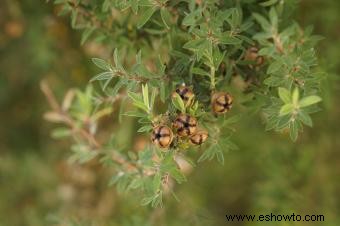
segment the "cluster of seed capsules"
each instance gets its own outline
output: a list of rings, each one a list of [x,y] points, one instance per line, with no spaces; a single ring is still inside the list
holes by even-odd
[[[173,141],[175,136],[182,140],[187,139],[193,145],[201,145],[207,140],[208,136],[208,131],[198,128],[198,123],[196,118],[188,114],[183,113],[179,113],[176,117],[172,122],[171,128],[167,125],[163,124],[155,126],[153,129],[151,137],[152,142],[157,146],[161,148],[169,148]],[[225,92],[216,92],[212,95],[211,102],[211,108],[214,114],[223,114],[227,112],[231,109],[233,101],[232,97],[229,93]],[[185,104],[187,106],[191,104],[194,98],[194,94],[192,90],[188,87],[183,84],[174,91],[173,96],[177,93],[181,98]]]

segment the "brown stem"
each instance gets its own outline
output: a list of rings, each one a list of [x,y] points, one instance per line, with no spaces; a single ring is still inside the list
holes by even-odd
[[[76,122],[64,111],[62,109],[58,103],[51,89],[46,81],[41,81],[40,85],[41,89],[45,96],[51,108],[62,117],[62,121],[72,129],[72,131],[78,132],[85,140],[89,141],[90,146],[97,150],[102,148],[102,145],[98,142],[93,134],[89,133],[86,129],[77,127]],[[129,170],[138,170],[139,166],[135,164],[129,162],[122,156],[116,151],[114,151],[116,150],[112,151],[112,159],[119,164],[122,165],[126,166]]]
[[[279,36],[277,34],[273,36],[274,43],[276,47],[276,48],[279,52],[279,53],[283,54],[284,52],[284,50],[282,42]]]

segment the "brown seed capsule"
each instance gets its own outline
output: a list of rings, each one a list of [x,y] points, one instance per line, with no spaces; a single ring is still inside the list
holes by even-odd
[[[264,58],[263,56],[259,56],[258,53],[258,48],[253,46],[248,49],[247,50],[245,54],[244,59],[247,61],[251,61],[255,63],[252,65],[250,65],[250,67],[257,66],[261,66],[264,62]]]
[[[197,132],[190,137],[190,142],[195,145],[200,145],[204,143],[208,137],[208,132],[203,130],[201,130]]]
[[[192,89],[191,89],[188,87],[184,85],[182,85],[177,88],[176,89],[173,93],[173,97],[174,97],[176,93],[181,97],[183,101],[186,105],[190,105],[194,97],[194,93],[193,93]]]
[[[178,115],[173,124],[173,125],[176,130],[178,135],[181,136],[189,136],[195,133],[197,128],[197,122],[196,118],[190,116],[185,114],[182,114]]]
[[[232,96],[228,93],[224,92],[219,92],[212,95],[212,109],[214,113],[218,114],[222,114],[227,112],[231,109],[233,101],[233,100]]]
[[[168,148],[170,145],[173,139],[173,133],[171,129],[167,126],[163,125],[161,125],[154,128],[151,137],[151,139],[154,144],[161,148]]]

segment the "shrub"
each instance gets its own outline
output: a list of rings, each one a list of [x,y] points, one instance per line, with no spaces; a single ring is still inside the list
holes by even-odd
[[[109,184],[115,184],[118,190],[138,190],[143,194],[142,205],[161,206],[163,195],[167,193],[173,194],[171,180],[181,183],[187,180],[181,163],[185,161],[193,166],[198,162],[215,158],[223,164],[225,151],[237,149],[237,145],[231,141],[235,123],[250,115],[257,113],[266,124],[264,130],[273,130],[289,134],[294,142],[305,125],[312,127],[311,114],[319,110],[316,104],[320,101],[320,82],[326,75],[318,69],[314,47],[321,37],[312,34],[312,27],[302,28],[290,18],[297,1],[270,0],[259,3],[255,0],[225,1],[210,0],[206,1],[196,0],[99,0],[95,1],[77,0],[54,0],[61,7],[61,14],[70,14],[72,28],[82,30],[81,43],[94,42],[105,47],[113,55],[110,59],[92,58],[93,63],[102,71],[91,79],[91,84],[84,90],[70,90],[60,105],[46,82],[40,84],[52,109],[44,118],[65,125],[53,131],[53,137],[72,137],[74,141],[71,159],[82,163],[95,159],[116,171]],[[139,152],[133,147],[139,132],[148,141]],[[101,122],[113,123],[115,128],[106,128]]]

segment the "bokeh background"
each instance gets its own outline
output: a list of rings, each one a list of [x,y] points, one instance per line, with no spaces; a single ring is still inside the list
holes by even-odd
[[[69,145],[68,141],[55,141],[50,136],[50,130],[55,126],[43,120],[42,115],[49,108],[39,88],[39,83],[43,78],[48,80],[59,98],[68,89],[72,87],[84,88],[96,69],[90,62],[91,57],[105,55],[105,49],[92,43],[80,46],[80,33],[70,28],[68,18],[57,16],[57,10],[54,4],[36,0],[0,0],[0,226],[81,225],[259,225],[317,225],[336,226],[340,225],[340,105],[339,97],[340,93],[339,75],[340,71],[340,1],[332,0],[301,0],[295,15],[296,20],[304,26],[314,25],[316,33],[326,37],[317,47],[321,66],[329,75],[328,80],[323,82],[323,110],[313,116],[315,124],[313,128],[307,128],[296,143],[291,143],[286,134],[278,134],[264,131],[264,127],[258,117],[248,118],[237,125],[237,132],[234,138],[240,149],[227,154],[224,167],[213,161],[202,164],[192,172],[187,183],[177,186],[175,190],[181,202],[177,202],[172,198],[166,199],[166,207],[157,210],[141,207],[131,194],[118,195],[115,189],[107,186],[109,172],[94,163],[80,165],[68,163]],[[289,214],[293,212],[297,214],[323,214],[326,222],[297,222],[291,223],[277,222],[253,223],[241,222],[227,223],[224,218],[225,214],[268,214],[272,213]]]

